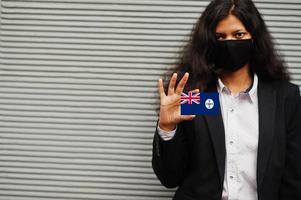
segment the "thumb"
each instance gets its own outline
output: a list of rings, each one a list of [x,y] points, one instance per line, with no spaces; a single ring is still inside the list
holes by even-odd
[[[188,121],[192,120],[197,116],[193,115],[181,115],[180,117],[180,121]],[[199,92],[199,89],[195,89],[193,90],[189,90],[192,92]]]
[[[195,115],[181,115],[180,118],[181,121],[188,121],[192,120],[197,116]]]

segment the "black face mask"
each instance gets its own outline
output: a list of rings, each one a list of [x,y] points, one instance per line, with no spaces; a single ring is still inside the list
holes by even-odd
[[[232,72],[236,71],[241,68],[250,61],[251,56],[253,47],[253,40],[251,39],[245,39],[243,40],[230,40],[218,41],[217,50],[215,60],[215,70],[225,72]]]

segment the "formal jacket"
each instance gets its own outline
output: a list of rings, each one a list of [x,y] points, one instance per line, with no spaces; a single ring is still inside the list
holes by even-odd
[[[301,200],[301,101],[299,87],[286,81],[280,81],[266,82],[259,80],[258,87],[258,99],[259,133],[257,157],[257,186],[258,200]],[[165,187],[170,188],[178,187],[173,198],[175,200],[221,200],[222,196],[225,167],[225,157],[226,153],[225,144],[225,133],[221,114],[214,116],[197,116],[191,121],[184,121],[178,124],[174,138],[168,141],[163,141],[156,131],[154,136],[152,164],[155,173],[160,181]]]

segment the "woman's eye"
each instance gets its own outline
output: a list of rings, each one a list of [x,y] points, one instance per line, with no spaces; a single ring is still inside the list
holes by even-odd
[[[244,37],[245,35],[245,33],[239,32],[241,33],[236,33],[235,36],[237,39],[240,39]]]
[[[216,35],[216,39],[219,40],[223,40],[225,38],[221,35]]]

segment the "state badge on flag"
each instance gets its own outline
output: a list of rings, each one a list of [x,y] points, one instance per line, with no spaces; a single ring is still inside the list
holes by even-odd
[[[182,93],[181,98],[181,115],[215,115],[219,114],[219,96],[217,92],[205,92],[201,93],[195,92],[188,92],[188,94],[184,93]]]

